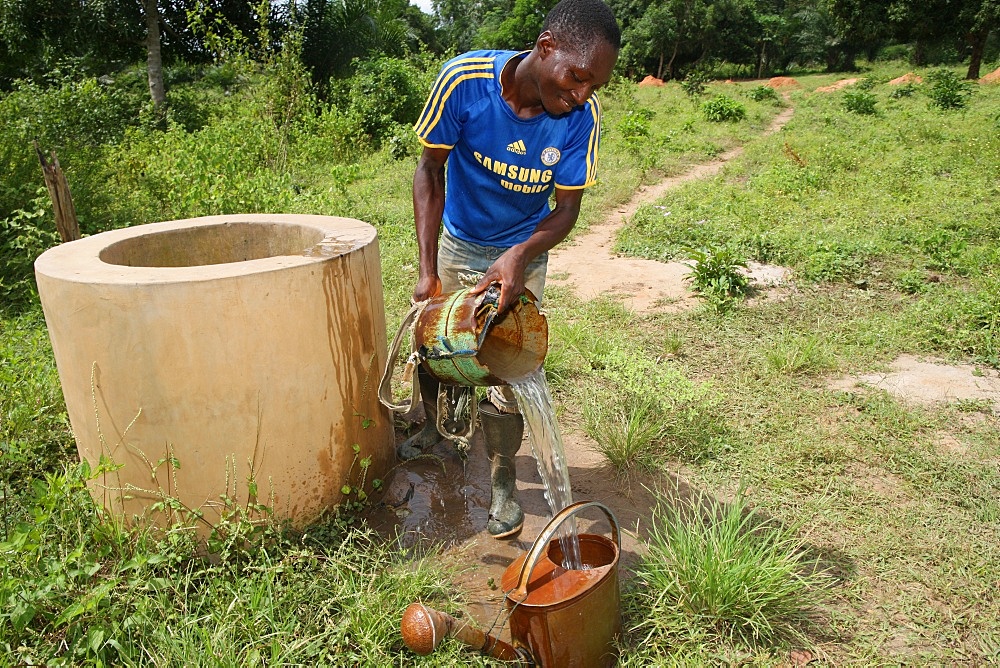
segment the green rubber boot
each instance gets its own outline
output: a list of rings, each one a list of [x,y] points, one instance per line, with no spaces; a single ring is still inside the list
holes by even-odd
[[[491,402],[484,400],[479,403],[479,414],[491,467],[492,498],[489,517],[486,530],[495,538],[503,538],[518,533],[523,526],[524,514],[516,498],[516,468],[514,456],[520,448],[524,431],[524,422],[521,415],[501,413]]]
[[[421,367],[416,370],[420,387],[421,400],[425,413],[425,420],[421,429],[397,447],[397,454],[400,460],[406,461],[419,456],[424,450],[434,446],[443,439],[436,428],[437,418],[437,399],[439,388],[439,381]]]

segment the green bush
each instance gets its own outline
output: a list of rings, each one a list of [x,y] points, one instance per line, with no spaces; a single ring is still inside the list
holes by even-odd
[[[392,136],[397,125],[412,125],[417,119],[424,105],[430,86],[428,74],[409,61],[396,58],[383,57],[378,59],[360,62],[356,73],[348,79],[336,84],[333,100],[347,100],[346,104],[337,105],[354,118],[364,133],[379,143]]]
[[[759,85],[747,90],[747,96],[753,100],[759,102],[767,100],[777,101],[778,97],[777,93],[775,89],[765,85]]]
[[[680,84],[685,93],[690,97],[697,97],[701,95],[705,92],[707,83],[711,80],[707,72],[700,70],[691,70],[684,78]]]
[[[858,80],[855,85],[856,90],[870,91],[880,84],[885,82],[885,80],[879,77],[873,76],[866,76]]]
[[[42,188],[26,209],[18,209],[6,218],[0,219],[0,303],[7,307],[22,307],[31,302],[35,289],[33,274],[33,263],[40,254],[60,241],[60,236],[56,233],[54,220],[48,214],[48,192]]]
[[[38,161],[32,143],[36,139],[44,152],[55,150],[65,171],[75,169],[78,176],[100,160],[101,146],[121,142],[127,129],[139,124],[138,111],[144,100],[134,75],[125,72],[116,78],[73,78],[72,74],[52,76],[47,86],[20,81],[13,91],[0,97],[0,175],[0,219],[10,216],[15,210],[27,208],[42,180]],[[77,198],[84,193],[73,190]],[[74,164],[77,155],[83,159]]]
[[[650,136],[650,123],[655,116],[655,111],[647,108],[639,107],[633,107],[626,111],[618,123],[617,128],[626,141],[633,138],[646,138]]]
[[[844,94],[844,106],[846,110],[852,113],[863,115],[873,115],[877,113],[876,104],[876,97],[871,93],[866,90],[858,89],[860,90],[847,90]]]
[[[964,108],[973,92],[973,85],[969,82],[961,80],[957,74],[949,69],[941,68],[928,73],[927,78],[931,85],[927,92],[931,99],[931,105],[943,110],[958,109]]]
[[[912,55],[913,47],[909,44],[894,44],[880,48],[876,56],[876,61],[893,61],[897,60],[904,61],[908,61]]]
[[[692,286],[709,305],[716,312],[725,312],[731,309],[737,300],[745,296],[749,291],[749,281],[744,271],[747,266],[746,260],[738,255],[735,250],[727,246],[722,246],[706,249],[687,248],[686,253],[692,260],[686,263],[692,270],[690,275]]]
[[[746,115],[746,108],[739,102],[725,95],[720,94],[702,104],[702,111],[705,118],[710,121],[717,122],[735,122],[743,120]]]
[[[266,101],[236,100],[231,114],[195,132],[188,132],[181,126],[171,125],[166,132],[147,130],[133,132],[109,154],[106,189],[115,197],[107,205],[108,219],[117,226],[198,216],[287,210],[294,194],[289,174],[283,169],[286,152],[286,137],[263,113]]]

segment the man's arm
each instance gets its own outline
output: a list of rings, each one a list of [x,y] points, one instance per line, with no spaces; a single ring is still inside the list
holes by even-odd
[[[419,273],[413,296],[414,301],[422,301],[441,294],[441,284],[437,264],[438,241],[445,200],[445,164],[451,149],[424,147],[414,175],[412,192],[414,216],[419,254]]]
[[[501,313],[506,311],[524,291],[524,273],[528,264],[543,253],[553,248],[569,234],[578,219],[583,189],[561,189],[557,187],[555,191],[556,204],[552,211],[540,222],[531,236],[525,241],[512,247],[495,261],[471,293],[476,294],[483,292],[492,284],[497,282],[501,283],[501,295],[498,307]]]

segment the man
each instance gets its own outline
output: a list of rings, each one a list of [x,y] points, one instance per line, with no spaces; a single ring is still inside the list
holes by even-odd
[[[600,105],[593,93],[609,81],[620,49],[620,32],[611,10],[600,0],[561,0],[549,13],[531,52],[479,51],[463,54],[444,65],[415,128],[423,148],[413,182],[413,205],[419,252],[419,276],[412,299],[421,301],[474,284],[473,295],[500,284],[499,310],[504,313],[527,288],[541,300],[544,285],[548,251],[567,236],[578,218],[583,189],[595,184],[600,131]],[[491,465],[492,499],[487,531],[498,539],[519,532],[524,515],[516,499],[514,458],[523,437],[523,421],[509,387],[491,388],[479,411]],[[423,372],[420,381],[427,419],[422,430],[399,446],[398,455],[408,460],[440,440],[435,427],[437,383]],[[548,203],[554,189],[555,209]]]

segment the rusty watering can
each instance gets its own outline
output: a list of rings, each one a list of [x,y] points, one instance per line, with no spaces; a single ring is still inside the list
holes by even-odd
[[[404,613],[401,626],[404,643],[417,654],[428,654],[448,635],[492,657],[546,668],[579,667],[583,668],[613,666],[617,660],[615,642],[621,631],[618,567],[620,555],[620,535],[617,521],[610,509],[598,502],[579,502],[567,507],[552,519],[535,541],[529,552],[515,560],[500,579],[507,606],[513,645],[418,603],[411,604]],[[562,565],[563,556],[560,541],[554,538],[561,524],[580,511],[592,507],[600,508],[611,522],[612,538],[591,534],[579,534],[581,558],[585,570],[567,570]]]
[[[471,288],[444,294],[414,305],[404,319],[391,345],[379,389],[379,400],[392,411],[401,412],[413,411],[421,398],[416,375],[417,367],[421,365],[442,384],[441,393],[447,392],[444,386],[462,386],[466,387],[504,385],[523,378],[541,367],[548,349],[548,332],[547,321],[534,295],[526,290],[513,307],[503,314],[499,313],[497,306],[500,294],[500,286],[494,285],[479,295],[469,295]],[[407,360],[403,378],[409,380],[412,388],[409,403],[397,402],[391,395],[391,377],[406,333],[411,333],[411,352]],[[469,437],[475,426],[475,401],[467,401],[472,416],[467,422],[467,432],[457,436]],[[443,432],[449,439],[456,435]]]

